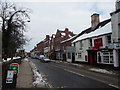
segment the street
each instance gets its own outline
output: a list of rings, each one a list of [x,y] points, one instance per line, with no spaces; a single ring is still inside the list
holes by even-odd
[[[48,63],[43,63],[38,60],[34,59],[30,59],[29,57],[29,60],[33,62],[36,66],[39,72],[43,74],[43,76],[44,74],[46,79],[47,77],[47,81],[50,83],[51,87],[58,88],[112,88],[112,87],[108,85],[98,81],[98,80],[93,79],[86,77],[87,76],[82,73],[77,73],[74,68],[76,68],[77,71],[77,68],[75,67],[67,66],[63,64],[63,65],[52,62]],[[91,76],[91,73],[86,71],[86,73],[90,74]]]

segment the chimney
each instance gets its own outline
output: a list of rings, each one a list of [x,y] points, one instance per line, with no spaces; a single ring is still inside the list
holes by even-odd
[[[116,0],[116,10],[120,9],[120,0]]]
[[[91,27],[94,28],[98,25],[100,21],[99,18],[99,14],[93,13],[95,14],[91,15]]]
[[[69,29],[67,28],[66,27],[64,33],[65,31],[65,36],[67,40],[69,37]]]
[[[46,40],[49,40],[50,36],[48,35],[46,35]]]

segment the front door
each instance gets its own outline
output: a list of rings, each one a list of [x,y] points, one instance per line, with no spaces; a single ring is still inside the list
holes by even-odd
[[[88,51],[88,61],[90,65],[96,65],[97,63],[97,51],[95,50],[90,50],[92,51]]]

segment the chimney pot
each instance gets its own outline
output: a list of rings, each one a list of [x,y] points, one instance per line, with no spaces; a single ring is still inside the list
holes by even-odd
[[[98,25],[100,21],[99,18],[99,14],[95,13],[92,15],[91,16],[91,27],[94,28]]]

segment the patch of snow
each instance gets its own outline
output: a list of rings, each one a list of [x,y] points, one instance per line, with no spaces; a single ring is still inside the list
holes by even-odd
[[[47,84],[43,79],[41,73],[38,72],[36,67],[35,64],[34,64],[31,62],[29,62],[32,68],[34,76],[34,79],[33,86],[37,87],[41,86],[40,87],[42,86],[43,87]]]
[[[26,61],[29,61],[28,58],[23,59]]]
[[[11,60],[11,58],[7,58],[7,60],[1,59],[4,61],[2,62],[7,62]]]
[[[100,69],[94,68],[90,68],[89,70],[102,73],[111,74],[116,74],[111,71],[109,71],[105,69]]]
[[[83,67],[83,65],[77,64],[72,64],[79,67]]]
[[[20,59],[22,57],[13,57],[13,61],[15,59]]]
[[[1,59],[4,61],[2,62],[7,62],[11,60],[11,58],[7,58],[7,60]],[[21,58],[22,57],[13,57],[13,60]]]

